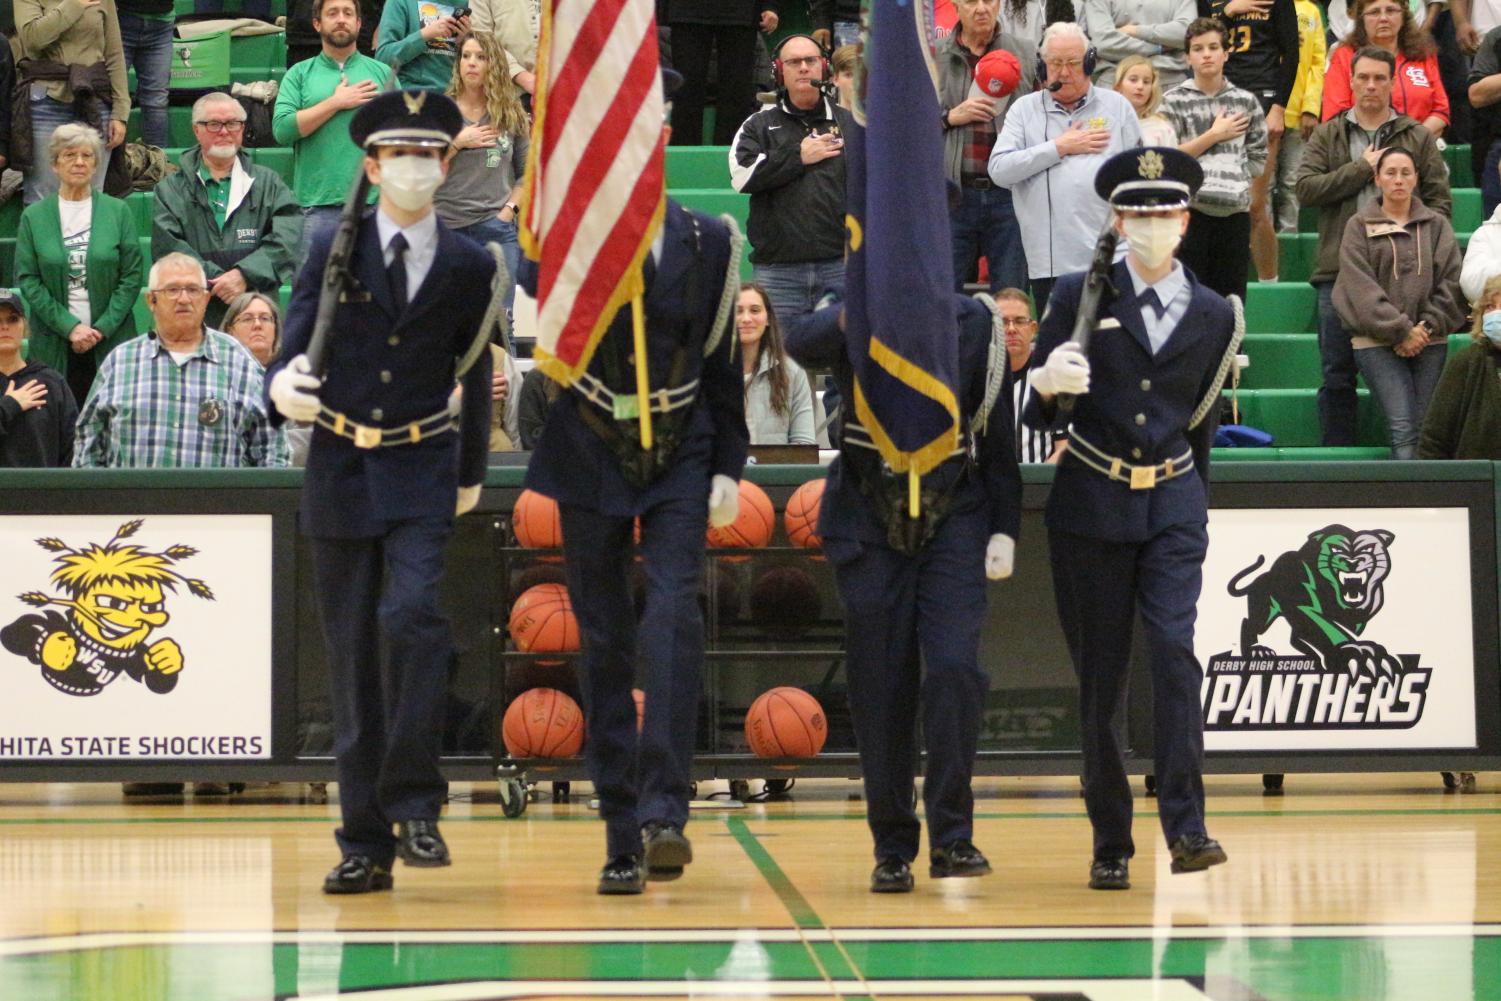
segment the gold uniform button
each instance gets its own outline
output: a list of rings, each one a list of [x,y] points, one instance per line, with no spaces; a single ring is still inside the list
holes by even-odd
[[[1145,414],[1139,413],[1134,417],[1135,423],[1139,426],[1143,426],[1146,422],[1146,418]]]
[[[389,384],[392,380],[392,373],[387,370],[380,371],[380,379],[382,383]]]
[[[1152,387],[1151,381],[1147,379],[1143,379],[1140,384],[1141,391],[1150,391]]]
[[[383,410],[379,408],[376,408],[371,411],[371,420],[378,422],[383,420]]]
[[[1141,449],[1137,448],[1133,448],[1131,452],[1133,458],[1138,459],[1142,458],[1142,453]]]
[[[399,345],[401,339],[397,336],[393,335],[388,338],[388,345],[393,347]]]

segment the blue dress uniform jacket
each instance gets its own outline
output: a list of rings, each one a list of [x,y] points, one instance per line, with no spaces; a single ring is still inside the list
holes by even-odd
[[[685,208],[668,199],[660,262],[647,258],[645,308],[651,388],[673,386],[671,369],[680,348],[685,364],[676,384],[701,379],[700,389],[670,469],[643,490],[627,482],[612,451],[578,414],[578,407],[589,405],[574,392],[565,392],[554,402],[527,471],[526,486],[559,501],[613,515],[634,517],[666,497],[706,499],[710,477],[718,473],[739,480],[748,453],[749,437],[744,415],[744,391],[733,329],[728,329],[712,358],[702,355],[719,303],[730,252],[729,231],[720,220]],[[603,337],[587,371],[604,382],[607,378],[603,356],[612,350],[630,358],[632,341],[631,309],[622,307]],[[526,259],[519,268],[521,286],[536,295],[536,263]],[[627,391],[634,393],[634,376]]]
[[[456,362],[470,346],[487,307],[494,263],[486,252],[437,223],[438,243],[433,266],[403,313],[396,315],[373,212],[365,214],[350,265],[355,279],[352,293],[337,308],[320,399],[330,408],[361,424],[393,428],[432,416],[448,407]],[[365,450],[322,427],[315,427],[304,482],[300,519],[304,533],[317,537],[365,538],[380,535],[385,523],[452,512],[458,488],[482,482],[488,449],[491,365],[489,352],[482,352],[463,380],[459,434],[443,433],[415,444]],[[288,308],[283,350],[266,374],[267,393],[276,372],[308,346],[333,231],[327,230],[315,236]],[[269,400],[274,422],[283,420]]]
[[[1115,263],[1111,282],[1120,293],[1102,305],[1088,353],[1091,370],[1091,391],[1077,398],[1071,425],[1099,450],[1140,466],[1173,459],[1192,449],[1199,476],[1180,475],[1149,490],[1132,490],[1129,484],[1111,480],[1070,458],[1067,451],[1057,470],[1046,514],[1048,527],[1114,541],[1143,541],[1174,524],[1206,520],[1209,449],[1216,424],[1213,413],[1192,432],[1185,430],[1193,411],[1210,385],[1233,333],[1234,319],[1229,303],[1186,272],[1191,297],[1186,314],[1158,353],[1153,356],[1125,260]],[[1077,273],[1060,277],[1041,323],[1032,365],[1040,366],[1057,346],[1071,338],[1084,275]],[[1033,393],[1022,419],[1038,430],[1063,431],[1069,422]]]

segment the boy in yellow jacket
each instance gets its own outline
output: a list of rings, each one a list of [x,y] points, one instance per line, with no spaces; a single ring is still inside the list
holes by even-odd
[[[1295,0],[1299,34],[1299,64],[1296,79],[1285,110],[1286,128],[1276,161],[1272,195],[1274,224],[1279,232],[1297,232],[1299,208],[1294,189],[1295,175],[1301,161],[1305,141],[1320,119],[1326,57],[1325,30],[1320,9],[1312,0]]]

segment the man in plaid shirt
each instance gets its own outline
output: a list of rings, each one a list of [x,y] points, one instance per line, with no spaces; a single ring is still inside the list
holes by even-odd
[[[75,467],[268,467],[289,465],[289,450],[282,435],[271,426],[263,399],[262,369],[246,349],[228,335],[204,326],[209,291],[201,263],[184,253],[163,256],[150,270],[147,295],[157,329],[121,345],[106,359],[80,415]]]

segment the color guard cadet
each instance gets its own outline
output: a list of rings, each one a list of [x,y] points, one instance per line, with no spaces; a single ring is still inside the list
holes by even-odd
[[[437,595],[454,518],[476,505],[485,468],[490,418],[490,360],[482,321],[495,268],[491,256],[437,222],[431,198],[446,174],[445,152],[463,124],[452,100],[428,91],[395,91],[369,101],[351,121],[351,137],[366,150],[364,170],[381,191],[377,210],[362,217],[329,333],[326,376],[314,375],[307,355],[333,231],[315,237],[289,306],[284,351],[267,373],[268,395],[285,418],[315,422],[300,511],[301,529],[311,542],[330,671],[342,826],[335,834],[344,858],[324,880],[324,893],[345,894],[391,889],[393,859],[424,868],[451,864],[436,822],[448,788],[439,768],[442,708],[455,649]]]
[[[1201,870],[1226,861],[1224,849],[1206,834],[1202,777],[1203,737],[1199,695],[1202,670],[1194,651],[1194,624],[1206,548],[1208,462],[1221,386],[1238,347],[1237,322],[1230,303],[1196,279],[1173,255],[1188,224],[1188,201],[1204,177],[1197,161],[1173,148],[1147,148],[1123,152],[1105,162],[1095,188],[1115,208],[1114,230],[1129,243],[1126,260],[1101,267],[1105,285],[1086,352],[1071,336],[1088,275],[1077,273],[1060,278],[1042,323],[1030,381],[1036,391],[1023,417],[1035,429],[1069,430],[1070,445],[1058,467],[1046,513],[1058,611],[1080,686],[1085,798],[1095,837],[1089,885],[1095,889],[1128,889],[1133,802],[1114,722],[1126,688],[1133,615],[1139,612],[1146,632],[1153,690],[1155,768],[1159,814],[1176,873]],[[1076,396],[1071,425],[1059,393]]]
[[[913,803],[919,717],[927,756],[923,793],[930,853],[930,878],[978,876],[991,872],[987,859],[973,843],[972,771],[989,677],[977,658],[986,605],[986,582],[1011,576],[1020,517],[1021,479],[1014,446],[1009,364],[1002,337],[993,337],[991,311],[974,299],[956,295],[962,445],[943,464],[922,478],[920,517],[908,517],[908,478],[887,468],[868,432],[850,413],[843,418],[839,455],[829,469],[817,530],[834,569],[847,622],[845,662],[875,858],[870,890],[879,893],[910,892],[914,885],[910,867],[918,852],[920,827]],[[786,348],[801,365],[833,370],[843,401],[856,399],[840,307],[830,305],[792,326]]]

